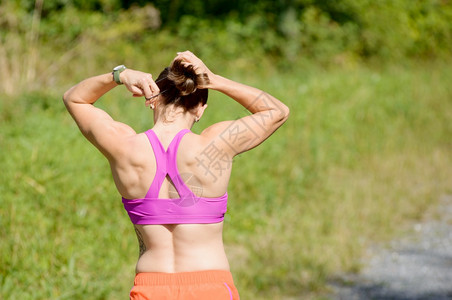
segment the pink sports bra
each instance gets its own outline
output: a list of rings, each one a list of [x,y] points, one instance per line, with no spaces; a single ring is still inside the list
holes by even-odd
[[[127,212],[133,224],[194,224],[217,223],[223,221],[225,213],[227,209],[227,201],[228,197],[227,192],[222,197],[212,198],[198,197],[189,189],[180,176],[177,166],[177,151],[182,137],[191,130],[185,129],[179,132],[174,138],[166,151],[153,130],[151,129],[145,132],[149,140],[155,155],[157,168],[155,176],[151,185],[145,197],[141,199],[127,199],[123,197],[122,201]],[[164,180],[168,174],[175,187],[180,197],[172,199],[168,198],[158,198],[159,191]]]

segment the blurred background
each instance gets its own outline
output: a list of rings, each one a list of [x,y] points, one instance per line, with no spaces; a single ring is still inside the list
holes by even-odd
[[[452,194],[452,2],[448,0],[336,0],[187,1],[171,0],[152,1],[114,0],[2,0],[0,7],[0,299],[125,299],[132,285],[138,250],[135,234],[111,179],[107,161],[82,136],[61,102],[63,91],[87,77],[108,72],[120,64],[157,75],[179,51],[190,50],[200,57],[213,72],[262,89],[276,96],[290,107],[291,115],[287,123],[261,146],[235,158],[229,193],[230,199],[225,222],[225,245],[237,286],[243,299],[328,299],[327,283],[343,272],[359,272],[365,262],[367,248],[403,234],[437,205],[439,197]],[[129,124],[138,132],[152,127],[152,117],[141,101],[130,97],[122,86],[105,95],[97,104],[118,120]],[[199,132],[211,123],[246,115],[245,110],[223,95],[211,91],[208,111],[192,131]]]

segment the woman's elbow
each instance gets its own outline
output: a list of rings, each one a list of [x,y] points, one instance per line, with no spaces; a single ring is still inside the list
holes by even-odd
[[[70,97],[70,89],[66,91],[63,95],[62,100],[65,104],[69,101]]]
[[[284,108],[285,116],[285,120],[287,120],[290,114],[290,110],[288,106],[284,105],[285,109]]]
[[[73,87],[72,87],[66,91],[63,95],[62,100],[66,105],[71,104],[69,103],[74,102],[74,96],[75,96],[73,92]]]
[[[279,122],[284,123],[288,118],[290,114],[290,110],[289,107],[283,104],[282,105],[280,108],[280,118]]]

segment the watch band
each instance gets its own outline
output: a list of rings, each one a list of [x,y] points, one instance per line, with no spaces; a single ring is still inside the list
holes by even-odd
[[[120,73],[124,71],[127,68],[123,65],[119,65],[114,68],[112,74],[113,72],[113,77],[114,81],[118,84],[123,84],[120,79]]]

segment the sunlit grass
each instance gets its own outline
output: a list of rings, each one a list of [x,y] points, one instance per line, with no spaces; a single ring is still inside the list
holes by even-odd
[[[450,139],[452,132],[452,70],[445,64],[432,64],[390,68],[362,67],[323,70],[316,68],[284,73],[236,73],[233,78],[259,87],[282,99],[291,109],[290,120],[262,146],[236,157],[229,191],[230,199],[225,228],[225,241],[236,283],[243,299],[279,299],[316,295],[325,291],[325,281],[339,271],[358,271],[367,246],[400,233],[405,224],[422,217],[424,212],[435,204],[441,194],[452,193],[452,149]],[[135,236],[111,179],[107,162],[82,136],[64,108],[60,98],[63,88],[59,87],[49,92],[1,99],[0,104],[0,183],[0,299],[125,299],[132,285],[134,266],[138,253]],[[116,119],[129,123],[139,132],[152,126],[151,115],[140,100],[129,98],[121,87],[100,100],[99,106],[110,112]],[[206,116],[193,128],[196,132],[216,121],[236,118],[247,113],[231,100],[212,91]]]

